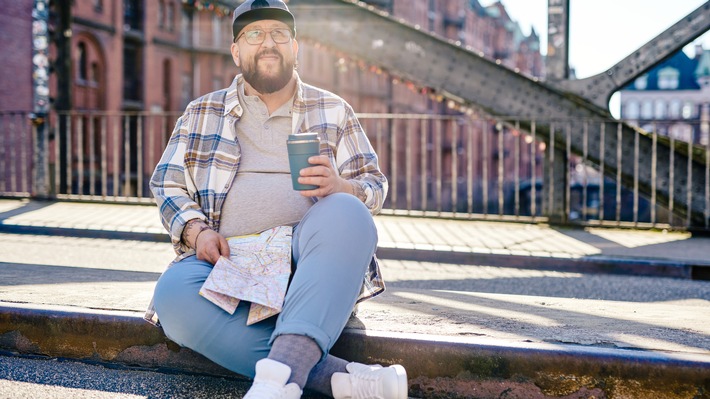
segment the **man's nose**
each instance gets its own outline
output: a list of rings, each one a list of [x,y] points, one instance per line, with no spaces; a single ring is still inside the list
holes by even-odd
[[[272,37],[271,32],[267,32],[266,34],[265,32],[265,38],[263,44],[262,42],[262,46],[269,47],[274,47],[276,46],[276,42],[274,41]]]

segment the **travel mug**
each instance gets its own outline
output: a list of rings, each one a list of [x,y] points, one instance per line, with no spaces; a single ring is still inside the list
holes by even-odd
[[[298,191],[316,189],[319,187],[315,185],[300,184],[297,180],[300,175],[300,170],[312,166],[308,161],[308,158],[315,155],[319,155],[319,146],[320,142],[317,133],[301,133],[303,134],[289,135],[287,143],[287,147],[289,159],[289,163],[292,180],[293,189]]]

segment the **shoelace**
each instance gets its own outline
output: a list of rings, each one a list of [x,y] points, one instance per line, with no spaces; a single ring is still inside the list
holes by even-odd
[[[353,399],[375,399],[382,398],[381,384],[380,382],[383,368],[378,368],[374,370],[359,370],[352,374],[351,375],[351,380],[353,391]]]

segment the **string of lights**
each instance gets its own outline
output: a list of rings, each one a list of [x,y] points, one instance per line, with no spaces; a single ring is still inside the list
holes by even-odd
[[[182,0],[183,6],[190,6],[194,8],[199,11],[208,10],[213,12],[220,17],[230,17],[233,9],[233,7],[222,2],[216,1],[189,0]]]

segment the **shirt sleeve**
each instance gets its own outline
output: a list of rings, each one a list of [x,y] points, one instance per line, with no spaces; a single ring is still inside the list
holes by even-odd
[[[185,153],[188,142],[188,121],[190,115],[189,108],[178,120],[162,156],[155,169],[150,181],[150,188],[159,208],[160,217],[163,225],[169,233],[175,251],[180,255],[192,250],[181,241],[181,236],[186,223],[192,219],[207,220],[198,203],[193,199],[193,195],[196,191],[195,185],[185,166]]]
[[[362,189],[355,191],[362,193],[361,199],[373,215],[381,211],[388,189],[388,181],[379,168],[378,158],[354,112],[346,102],[344,118],[339,127],[336,157],[337,166],[341,177],[350,180],[352,184],[357,185]]]

